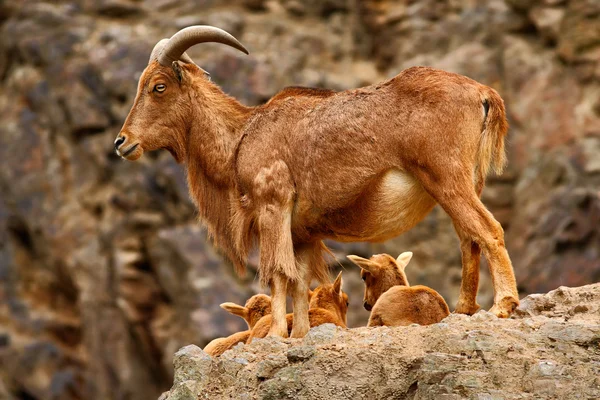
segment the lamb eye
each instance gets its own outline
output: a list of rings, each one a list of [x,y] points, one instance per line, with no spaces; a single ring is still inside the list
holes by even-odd
[[[159,92],[164,92],[166,89],[166,85],[162,84],[158,84],[154,87],[154,91]]]
[[[360,279],[362,279],[362,281],[366,281],[366,276],[364,276]]]

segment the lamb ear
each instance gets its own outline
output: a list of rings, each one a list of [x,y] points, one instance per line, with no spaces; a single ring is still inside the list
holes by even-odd
[[[313,291],[313,290],[309,289],[308,292],[308,297],[310,302],[310,298],[311,300],[314,292]]]
[[[399,267],[403,270],[410,261],[414,253],[410,252],[402,252],[404,253],[400,254],[396,260],[398,267]]]
[[[341,296],[342,294],[342,272],[340,271],[333,284],[333,291]]]
[[[239,316],[245,319],[248,313],[248,312],[247,308],[234,303],[229,302],[225,302],[227,303],[223,303],[219,306],[231,314]]]
[[[378,264],[372,260],[363,258],[359,256],[353,255],[348,255],[347,258],[355,264],[361,268],[371,273],[372,273],[374,269],[378,267]]]

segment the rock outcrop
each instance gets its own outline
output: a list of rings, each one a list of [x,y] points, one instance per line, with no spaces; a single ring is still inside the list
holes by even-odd
[[[248,278],[236,278],[229,265],[208,245],[188,196],[183,171],[165,151],[148,154],[136,164],[122,161],[113,153],[113,141],[132,104],[140,74],[155,43],[187,25],[210,24],[229,30],[250,49],[250,57],[216,44],[197,45],[188,52],[229,93],[249,105],[260,104],[288,84],[345,89],[383,80],[412,65],[429,65],[465,74],[497,89],[506,101],[511,127],[508,140],[509,169],[500,177],[490,178],[482,199],[506,229],[506,240],[522,295],[551,290],[561,285],[578,286],[600,280],[600,43],[600,2],[592,0],[500,0],[478,1],[392,0],[0,0],[0,295],[0,395],[29,399],[91,400],[155,398],[173,383],[172,357],[178,348],[190,343],[202,346],[215,337],[243,329],[243,320],[225,314],[217,305],[225,301],[242,303],[259,289],[252,277],[257,258],[252,258]],[[410,281],[431,286],[444,296],[451,308],[456,304],[461,275],[459,247],[450,219],[437,206],[428,218],[404,236],[382,244],[329,244],[342,262],[348,252],[364,256],[382,252],[394,254],[409,250],[415,254],[407,273]],[[362,284],[355,266],[346,265],[344,290],[350,294],[349,326],[365,325],[369,314],[362,308]],[[490,277],[483,265],[479,303],[489,308],[492,296]]]
[[[576,288],[561,287],[547,294],[527,296],[513,318],[502,320],[483,310],[473,316],[452,314],[438,324],[423,326],[343,329],[327,324],[312,329],[304,339],[265,338],[248,345],[238,345],[214,360],[193,344],[183,348],[175,354],[175,379],[173,388],[161,396],[161,400],[236,399],[511,399],[591,399],[600,397],[600,283]]]

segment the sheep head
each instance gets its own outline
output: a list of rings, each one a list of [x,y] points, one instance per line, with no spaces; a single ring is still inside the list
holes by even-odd
[[[413,252],[404,252],[396,259],[387,254],[383,254],[373,255],[371,258],[367,259],[354,255],[347,256],[352,262],[361,268],[361,277],[365,284],[365,289],[363,305],[366,310],[370,311],[382,294],[393,286],[400,285],[409,286],[409,284],[404,269],[412,257]]]
[[[206,72],[195,64],[185,52],[189,47],[202,42],[219,42],[248,53],[244,46],[228,33],[218,28],[207,26],[193,26],[181,30],[170,38],[159,41],[153,50],[148,65],[141,75],[135,100],[123,126],[114,143],[117,154],[125,159],[133,161],[139,159],[145,151],[168,149],[180,163],[185,153],[186,134],[191,120],[195,117],[191,99],[195,95],[194,91],[198,85],[205,85],[208,89],[210,85]]]
[[[271,313],[271,298],[264,294],[256,294],[246,301],[245,306],[241,306],[234,303],[227,302],[220,305],[220,307],[232,314],[242,317],[247,322],[249,329],[253,328],[260,318]]]
[[[322,284],[313,291],[309,293],[310,298],[309,303],[309,308],[321,308],[326,309],[336,314],[338,318],[346,324],[347,324],[347,311],[349,304],[349,299],[347,294],[342,291],[342,272],[340,272],[336,278],[333,284]]]

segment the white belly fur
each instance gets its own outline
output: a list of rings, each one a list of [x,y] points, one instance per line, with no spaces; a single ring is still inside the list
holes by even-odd
[[[428,214],[436,203],[434,199],[426,192],[419,181],[406,172],[394,168],[384,175],[378,190],[371,199],[372,206],[368,218],[377,224],[370,225],[374,228],[367,233],[367,237],[361,239],[367,241],[383,241],[397,236],[413,227]]]

